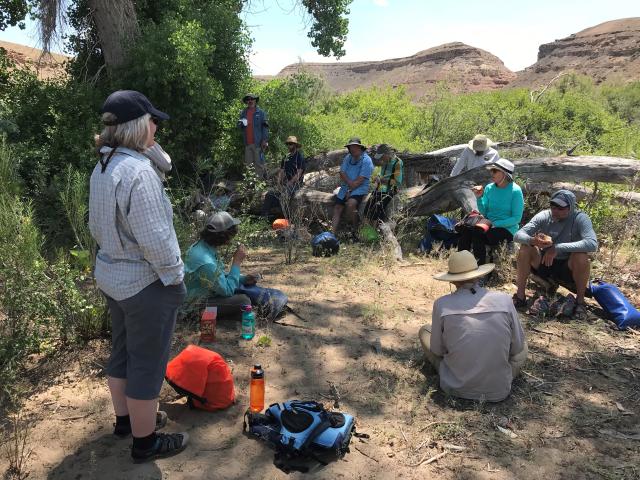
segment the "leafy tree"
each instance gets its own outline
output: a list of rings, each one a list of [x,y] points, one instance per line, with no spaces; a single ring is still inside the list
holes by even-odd
[[[0,0],[0,31],[4,31],[7,27],[18,25],[21,29],[25,29],[24,20],[29,11],[29,6],[25,0]]]

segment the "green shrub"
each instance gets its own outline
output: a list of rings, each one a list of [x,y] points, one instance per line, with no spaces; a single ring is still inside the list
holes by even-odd
[[[32,202],[22,200],[15,170],[9,150],[3,143],[0,148],[0,249],[3,253],[0,259],[0,384],[3,389],[0,393],[0,404],[4,404],[11,399],[16,376],[29,354],[38,352],[47,353],[76,342],[104,333],[106,326],[104,302],[85,273],[70,267],[68,255],[61,255],[56,261],[48,261],[42,254],[44,240],[34,221]]]

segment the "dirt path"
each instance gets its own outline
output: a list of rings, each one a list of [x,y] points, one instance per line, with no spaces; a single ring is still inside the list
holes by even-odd
[[[428,317],[434,299],[450,290],[448,285],[430,279],[433,272],[444,268],[444,261],[417,259],[405,267],[377,260],[374,254],[357,254],[350,246],[331,259],[309,258],[291,267],[281,265],[280,256],[270,261],[267,249],[252,254],[250,269],[263,271],[265,285],[284,289],[306,322],[290,315],[283,320],[306,328],[261,324],[256,338],[267,334],[273,341],[268,348],[240,340],[239,325],[219,322],[219,341],[212,345],[233,367],[238,403],[223,412],[190,411],[168,386],[161,393],[161,407],[169,413],[168,431],[188,430],[193,444],[181,455],[144,465],[133,465],[129,458],[130,441],[113,438],[110,401],[102,369],[108,358],[108,341],[94,342],[82,352],[68,357],[48,375],[51,384],[40,383],[35,394],[28,399],[22,414],[34,421],[29,440],[33,451],[29,464],[30,479],[269,479],[302,478],[301,474],[286,475],[272,466],[273,454],[265,446],[242,435],[242,417],[248,403],[247,392],[250,365],[261,362],[267,374],[267,403],[294,398],[313,398],[329,403],[330,382],[340,391],[340,408],[358,416],[358,429],[371,435],[368,441],[353,440],[351,452],[342,460],[307,478],[381,479],[410,478],[469,479],[541,479],[640,478],[640,336],[613,331],[602,320],[584,324],[536,323],[524,316],[531,355],[509,398],[498,405],[458,401],[439,392],[437,374],[423,362],[416,332]],[[180,325],[172,352],[198,339],[194,326]],[[446,451],[446,455],[427,465],[426,460]],[[380,354],[371,346],[380,338]]]

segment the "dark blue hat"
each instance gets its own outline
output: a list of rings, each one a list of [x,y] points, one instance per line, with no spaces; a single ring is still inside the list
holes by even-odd
[[[120,90],[111,94],[105,101],[100,113],[110,113],[116,116],[116,120],[111,122],[104,122],[108,125],[118,125],[138,118],[148,113],[153,117],[163,120],[169,120],[169,115],[155,108],[146,96],[137,91],[131,90]]]

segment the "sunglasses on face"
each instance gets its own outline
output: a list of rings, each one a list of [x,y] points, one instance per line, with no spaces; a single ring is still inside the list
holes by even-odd
[[[152,115],[151,120],[157,127],[159,125],[160,119],[156,117],[153,117]]]
[[[289,146],[296,145],[293,143],[287,142],[286,145]]]
[[[563,207],[560,206],[552,203],[551,205],[550,203],[550,208],[556,210],[565,210],[569,209],[569,206]]]

